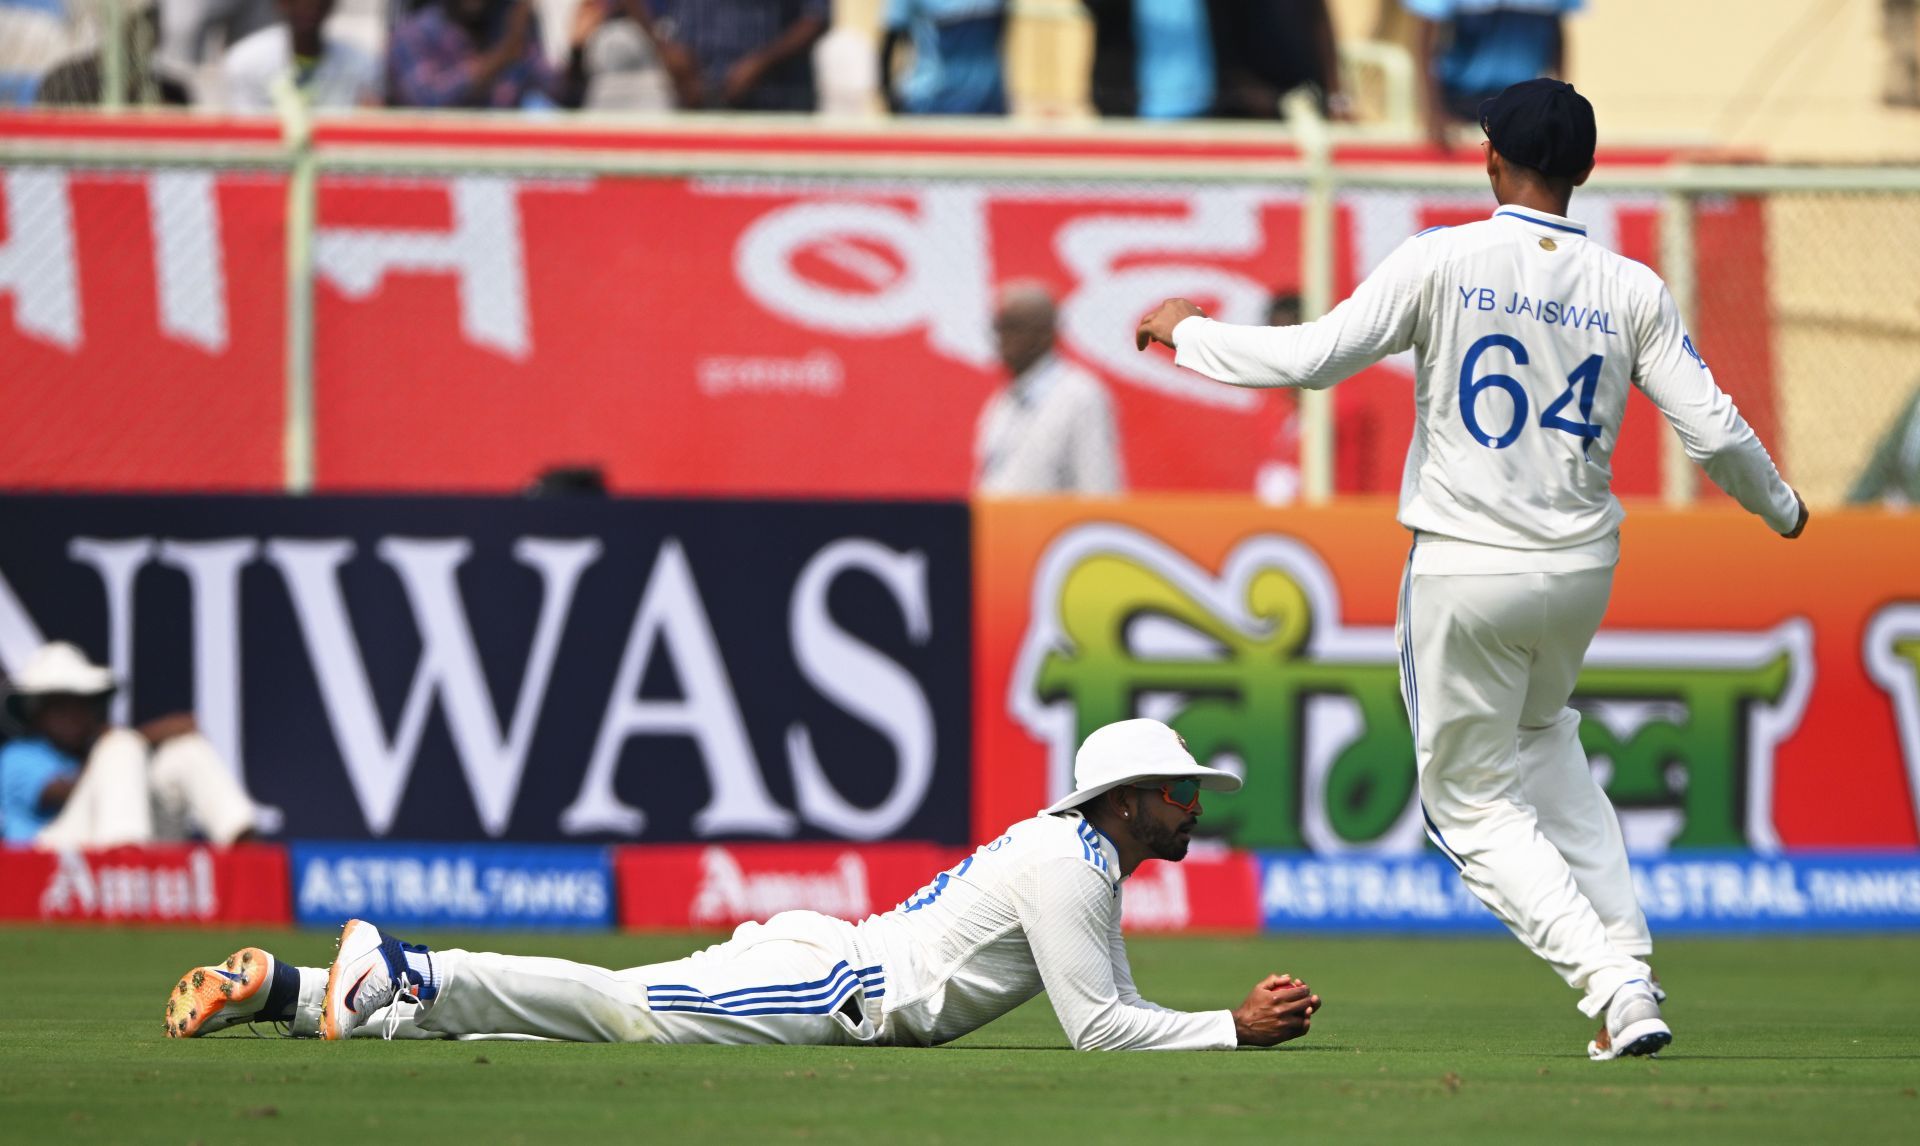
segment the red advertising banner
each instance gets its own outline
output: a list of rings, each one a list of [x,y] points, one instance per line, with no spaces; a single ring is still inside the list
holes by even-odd
[[[1123,503],[980,502],[975,505],[975,832],[987,833],[1069,791],[1073,750],[1088,731],[1112,720],[1146,714],[1173,722],[1199,756],[1247,776],[1241,793],[1206,800],[1200,831],[1237,847],[1406,856],[1423,850],[1409,731],[1398,690],[1394,611],[1409,541],[1385,501],[1310,511],[1269,509],[1241,499],[1140,499]],[[1734,509],[1678,512],[1630,508],[1609,611],[1575,692],[1584,747],[1618,808],[1630,851],[1914,848],[1920,835],[1920,519],[1877,511],[1824,514],[1794,543]]]
[[[853,921],[892,909],[973,850],[914,844],[845,845],[716,845],[712,846],[638,845],[617,848],[614,855],[620,926],[627,930],[727,929],[787,910],[810,910]],[[1123,924],[1129,931],[1166,932],[1193,930],[1236,932],[1259,930],[1260,920],[1257,864],[1249,854],[1200,849],[1179,864],[1150,860],[1125,883]]]
[[[239,845],[228,848],[182,845],[53,852],[0,849],[0,921],[189,925],[286,924],[292,920],[287,850],[271,845]]]
[[[891,909],[970,851],[929,844],[883,844],[852,846],[807,844],[695,846],[637,845],[614,849],[619,926],[632,930],[705,928],[726,930],[748,921],[762,921],[784,910],[810,910],[853,921]]]
[[[622,493],[955,497],[970,485],[974,428],[985,399],[1004,381],[989,324],[996,290],[1015,279],[1047,282],[1060,298],[1059,350],[1099,375],[1115,399],[1130,488],[1250,492],[1263,468],[1295,460],[1285,427],[1293,398],[1218,386],[1131,347],[1137,316],[1166,294],[1188,294],[1231,321],[1263,321],[1271,295],[1298,291],[1302,189],[1293,185],[937,176],[911,180],[801,175],[872,150],[1049,158],[1273,158],[1272,142],[1193,144],[888,133],[884,145],[850,136],[400,126],[334,125],[324,138],[361,145],[762,151],[790,157],[792,173],[749,177],[505,176],[493,173],[323,177],[315,238],[317,481],[322,490],[512,491],[554,463],[598,463]],[[0,350],[13,402],[0,430],[0,487],[270,490],[283,481],[285,181],[277,175],[132,165],[116,170],[16,165],[0,174]],[[1335,250],[1342,294],[1414,231],[1486,216],[1489,195],[1351,188],[1339,196]],[[1337,392],[1344,491],[1392,489],[1409,430],[1411,362],[1391,359]],[[1697,338],[1763,437],[1773,426],[1770,342],[1741,292],[1704,291]],[[1760,206],[1734,198],[1702,205],[1695,232],[1701,263],[1763,293],[1767,268]],[[260,143],[258,124],[114,123],[62,116],[0,118],[0,131],[41,136]],[[1576,201],[1596,240],[1651,261],[1660,202],[1654,195],[1593,192]],[[1628,418],[1615,475],[1623,491],[1657,488],[1656,417],[1646,408]],[[1404,150],[1347,155],[1356,164],[1438,158]]]
[[[1184,932],[1188,931],[1255,932],[1261,927],[1258,863],[1250,853],[1195,848],[1179,863],[1148,859],[1124,884],[1122,924],[1130,932]]]

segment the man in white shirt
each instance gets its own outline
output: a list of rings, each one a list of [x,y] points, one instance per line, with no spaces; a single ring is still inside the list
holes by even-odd
[[[1200,790],[1236,791],[1238,777],[1196,763],[1172,728],[1140,718],[1096,729],[1076,755],[1076,791],[985,845],[892,910],[856,923],[801,910],[738,927],[730,940],[681,960],[617,972],[553,959],[428,949],[398,942],[362,920],[349,921],[330,970],[288,968],[254,947],[181,978],[168,1004],[167,1034],[184,1038],[245,1021],[289,1021],[295,1033],[338,1039],[357,1033],[437,1037],[526,1036],[573,1041],[819,1045],[938,1045],[970,1033],[1045,991],[1075,1049],[1230,1049],[1239,1045],[1270,1046],[1306,1033],[1321,1000],[1292,976],[1268,975],[1237,1009],[1192,1013],[1169,1010],[1142,999],[1133,983],[1120,926],[1123,881],[1144,859],[1182,860],[1201,811]]]
[[[1121,492],[1124,482],[1112,402],[1097,378],[1055,353],[1055,307],[1051,294],[1039,283],[1019,282],[1003,287],[994,321],[998,350],[1011,381],[989,399],[981,414],[976,433],[976,490],[982,494],[1010,496],[1054,494],[1111,495]]]
[[[1618,821],[1578,742],[1579,713],[1566,704],[1609,597],[1622,510],[1610,490],[1609,464],[1632,383],[1671,421],[1689,454],[1719,486],[1784,537],[1798,537],[1808,512],[1711,374],[1662,282],[1649,268],[1596,246],[1566,213],[1572,192],[1592,171],[1596,135],[1591,105],[1568,84],[1544,79],[1515,84],[1482,106],[1486,166],[1499,207],[1488,220],[1411,237],[1324,319],[1292,328],[1237,327],[1209,320],[1189,301],[1170,298],[1141,322],[1135,343],[1175,346],[1177,363],[1232,385],[1325,388],[1394,352],[1415,353],[1417,422],[1400,498],[1399,521],[1416,535],[1398,603],[1403,695],[1414,727],[1419,785],[1428,834],[1471,888],[1520,939],[1582,993],[1581,1011],[1607,1020],[1588,1050],[1594,1059],[1654,1053],[1671,1041],[1648,964],[1652,941],[1635,896]]]
[[[325,33],[324,25],[334,9],[334,0],[278,0],[283,22],[262,29],[238,41],[227,53],[224,64],[228,109],[238,113],[271,113],[275,107],[272,94],[275,83],[285,77],[315,110],[336,110],[379,106],[382,98],[381,64],[354,42]]]

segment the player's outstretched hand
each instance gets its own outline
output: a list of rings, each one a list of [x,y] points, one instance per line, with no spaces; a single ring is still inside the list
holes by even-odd
[[[1159,342],[1170,347],[1174,345],[1172,338],[1173,328],[1186,317],[1205,316],[1198,306],[1185,298],[1171,298],[1164,301],[1141,320],[1136,332],[1136,349],[1144,351],[1152,342]]]
[[[1321,1008],[1321,1000],[1306,983],[1284,975],[1270,975],[1256,985],[1242,1005],[1232,1012],[1239,1045],[1270,1046],[1307,1034],[1311,1024],[1311,1016]]]
[[[1796,500],[1799,506],[1799,511],[1796,524],[1792,530],[1784,535],[1787,539],[1797,539],[1802,535],[1808,523],[1810,515],[1803,498],[1795,491]]]

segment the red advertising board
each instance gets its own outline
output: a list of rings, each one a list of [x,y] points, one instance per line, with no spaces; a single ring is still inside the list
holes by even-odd
[[[1261,928],[1258,866],[1252,854],[1242,852],[1196,848],[1180,863],[1148,859],[1124,884],[1122,927],[1131,932],[1185,932],[1189,931],[1252,932]]]
[[[750,177],[505,176],[495,173],[323,177],[315,239],[317,479],[322,490],[513,490],[553,463],[597,462],[619,492],[832,496],[959,496],[971,482],[973,428],[986,397],[1004,381],[988,324],[996,290],[1012,280],[1040,279],[1060,296],[1060,350],[1101,376],[1116,400],[1126,471],[1132,489],[1250,491],[1263,464],[1292,453],[1279,434],[1291,398],[1217,386],[1131,348],[1132,323],[1161,296],[1186,293],[1229,320],[1262,321],[1271,294],[1299,290],[1300,187],[1260,183],[1126,182],[940,174],[911,180],[803,175],[875,151],[1041,158],[1143,158],[1165,142],[894,133],[880,137],[541,129],[537,127],[332,126],[327,139],[369,146],[774,152],[769,174]],[[0,430],[0,486],[99,489],[275,489],[282,483],[285,309],[284,181],[279,175],[132,165],[118,171],[21,165],[0,172],[0,353],[14,400]],[[1487,196],[1351,188],[1339,197],[1335,251],[1341,293],[1415,230],[1485,216]],[[1763,437],[1774,424],[1766,309],[1738,292],[1703,289],[1698,339]],[[1764,220],[1756,203],[1728,199],[1703,206],[1695,235],[1704,274],[1765,290]],[[1394,438],[1369,447],[1392,459],[1404,451],[1411,365],[1390,359],[1341,396],[1342,431]],[[60,117],[0,117],[0,131],[37,136],[260,143],[259,125],[153,121],[135,125]],[[1658,198],[1594,192],[1578,201],[1598,240],[1651,261]],[[1650,493],[1657,485],[1656,417],[1637,396],[1615,461],[1621,490]],[[1269,159],[1285,149],[1242,138],[1172,148],[1181,158]],[[1406,150],[1348,154],[1356,164],[1438,158]]]
[[[288,859],[285,848],[267,845],[239,845],[228,848],[176,845],[53,852],[13,849],[0,850],[0,921],[189,925],[286,924],[292,919]]]
[[[762,921],[784,910],[810,910],[853,921],[891,909],[970,851],[923,843],[860,845],[781,844],[625,846],[614,850],[619,926],[635,930],[703,928],[728,929],[748,921]]]
[[[762,921],[783,910],[809,910],[853,921],[890,910],[973,851],[918,844],[835,845],[747,845],[700,846],[638,845],[615,849],[619,925],[628,930],[729,929],[747,921]],[[1126,884],[1123,924],[1129,931],[1255,931],[1260,923],[1256,863],[1249,854],[1202,849],[1180,864],[1149,860]]]

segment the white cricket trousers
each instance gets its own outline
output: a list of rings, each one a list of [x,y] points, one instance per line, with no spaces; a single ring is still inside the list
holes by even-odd
[[[1587,649],[1599,626],[1609,598],[1613,569],[1484,575],[1412,573],[1411,561],[1404,579],[1397,626],[1403,693],[1414,726],[1419,789],[1429,836],[1460,870],[1463,880],[1520,940],[1584,995],[1579,1008],[1589,1016],[1600,1015],[1622,983],[1652,977],[1644,960],[1653,947],[1634,889],[1616,813],[1590,769],[1577,737],[1580,715],[1567,705]]]
[[[255,824],[255,809],[243,786],[206,738],[196,733],[173,737],[154,747],[136,731],[115,727],[97,739],[64,808],[35,837],[35,846],[43,849],[96,848],[187,840],[197,833],[217,845],[229,844]]]
[[[761,923],[743,923],[729,940],[679,960],[617,971],[558,959],[449,950],[432,952],[440,982],[437,998],[417,1011],[413,1019],[421,1030],[456,1036],[516,1034],[570,1041],[816,1045],[871,1043],[878,1038],[885,978],[878,965],[860,956],[853,924],[812,912],[790,911]]]

